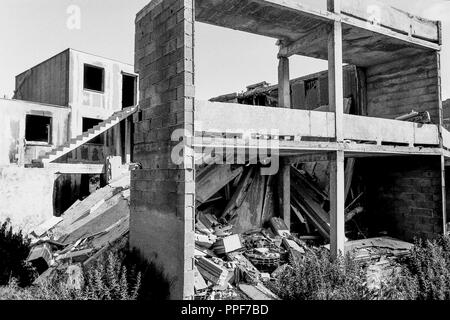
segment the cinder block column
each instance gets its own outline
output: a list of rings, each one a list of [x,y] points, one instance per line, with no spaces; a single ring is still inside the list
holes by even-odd
[[[172,141],[172,136],[193,135],[194,84],[193,41],[194,17],[193,0],[154,0],[136,15],[136,46],[135,67],[140,79],[140,110],[134,119],[134,143],[133,158],[135,162],[141,162],[143,169],[132,172],[131,186],[130,246],[140,250],[144,256],[158,264],[172,283],[171,292],[171,299],[191,299],[194,292],[193,284],[195,175],[192,149],[187,141]]]

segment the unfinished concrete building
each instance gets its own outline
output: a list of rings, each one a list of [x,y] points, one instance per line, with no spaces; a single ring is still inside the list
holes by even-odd
[[[111,177],[111,165],[113,170],[131,161],[131,115],[135,112],[138,97],[137,78],[132,65],[127,64],[72,49],[68,49],[35,66],[17,76],[14,99],[0,99],[0,130],[2,138],[0,142],[0,188],[3,192],[1,202],[5,204],[0,211],[0,216],[12,217],[29,216],[29,220],[39,223],[53,214],[60,215],[77,200],[89,195],[91,186],[90,178],[94,177],[95,183],[104,185]],[[37,182],[32,191],[16,192],[23,187],[25,179],[41,181],[41,185]],[[40,198],[42,203],[34,207],[26,208],[18,204]],[[18,223],[22,228],[29,229],[25,225]],[[112,163],[106,161],[113,158]]]
[[[135,66],[140,78],[140,93],[139,112],[134,115],[134,159],[142,164],[143,169],[132,172],[130,236],[131,245],[140,249],[144,255],[160,264],[173,282],[172,298],[190,299],[194,293],[195,218],[198,190],[195,159],[208,148],[243,152],[247,157],[265,141],[276,141],[276,147],[270,150],[280,156],[280,169],[277,176],[281,207],[278,213],[289,227],[295,218],[291,216],[291,163],[329,162],[328,215],[329,240],[332,255],[345,252],[346,244],[345,211],[348,192],[348,166],[356,159],[360,176],[364,180],[367,209],[375,230],[378,224],[391,235],[409,241],[416,236],[433,237],[446,231],[447,218],[446,211],[445,164],[449,156],[450,134],[443,126],[440,73],[441,26],[439,22],[429,21],[374,1],[322,1],[323,8],[309,8],[295,0],[214,0],[154,0],[136,15],[136,53]],[[276,104],[258,103],[233,103],[200,101],[195,98],[195,25],[196,21],[279,39],[279,79]],[[299,55],[328,60],[327,85],[319,86],[328,92],[327,107],[319,109],[297,99],[289,75],[289,57]],[[358,74],[358,108],[344,110],[343,63],[355,66]],[[402,116],[412,111],[429,113],[431,123],[402,122]],[[368,8],[374,6],[383,13],[375,21]],[[181,161],[173,161],[173,150],[178,154]],[[179,128],[184,134],[171,136]],[[244,130],[250,128],[254,134],[246,135]]]

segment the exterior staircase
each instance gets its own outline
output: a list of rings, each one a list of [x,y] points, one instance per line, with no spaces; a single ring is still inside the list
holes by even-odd
[[[54,161],[79,147],[100,135],[113,127],[136,112],[138,108],[137,106],[132,106],[116,112],[107,119],[80,135],[72,139],[66,143],[50,151],[37,159],[38,160],[33,160],[33,166],[44,166],[49,163]]]

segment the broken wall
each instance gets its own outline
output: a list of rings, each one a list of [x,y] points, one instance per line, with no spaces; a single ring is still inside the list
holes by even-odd
[[[440,158],[431,156],[423,157],[398,157],[357,159],[367,189],[366,194],[368,211],[366,217],[369,221],[373,232],[388,231],[388,235],[407,241],[413,241],[415,237],[420,237],[432,239],[443,233],[443,213]]]
[[[422,55],[406,57],[400,60],[396,60],[366,68],[367,86],[368,116],[393,119],[401,115],[407,114],[413,110],[418,112],[429,111],[433,123],[439,124],[439,110],[440,106],[438,54],[432,54],[428,53]]]
[[[181,145],[182,153],[177,152],[183,163],[175,164],[171,158],[172,148],[180,144],[179,140],[171,142],[171,134],[179,128],[182,133],[193,135],[194,82],[193,69],[193,0],[154,0],[136,16],[136,52],[135,61],[136,71],[139,75],[140,101],[140,109],[134,118],[134,141],[133,160],[142,164],[142,170],[132,171],[131,183],[130,245],[140,250],[144,256],[162,267],[168,278],[172,282],[171,299],[190,298],[194,293],[193,285],[194,273],[194,222],[195,176],[193,150],[186,145]]]

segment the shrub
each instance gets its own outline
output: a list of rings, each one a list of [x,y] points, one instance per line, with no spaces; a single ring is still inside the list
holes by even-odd
[[[350,255],[342,256],[334,261],[331,260],[328,250],[322,249],[316,250],[308,250],[302,260],[291,261],[291,267],[286,269],[275,282],[269,285],[274,292],[283,299],[292,300],[364,300],[371,299],[373,296],[366,284],[366,274],[363,267],[352,259]]]
[[[134,251],[131,252],[111,251],[103,256],[92,266],[82,270],[81,288],[75,288],[68,284],[68,275],[63,271],[57,272],[51,280],[43,281],[26,288],[20,288],[14,278],[6,287],[0,287],[0,300],[125,300],[148,299],[165,299],[168,295],[168,284],[164,277],[153,265],[148,263],[144,260]]]
[[[281,298],[292,300],[336,300],[341,299],[356,300],[450,300],[450,237],[446,236],[437,240],[431,241],[417,241],[409,256],[401,260],[392,267],[392,272],[384,276],[379,289],[368,290],[366,268],[353,260],[351,256],[341,257],[335,261],[331,261],[329,252],[325,250],[308,250],[302,260],[291,262],[291,266],[284,271],[270,286]]]
[[[25,261],[30,251],[30,240],[22,234],[22,231],[14,232],[9,219],[0,225],[0,285],[7,285],[12,278],[18,279],[16,284],[22,287],[29,285],[35,279],[35,273],[31,265],[26,263]]]
[[[87,269],[84,273],[84,297],[90,300],[135,300],[137,299],[141,284],[141,272],[136,272],[135,268],[129,271],[126,266],[122,263],[123,258],[120,253],[115,253],[110,252],[105,258],[97,262],[94,267]],[[106,259],[105,263],[102,262]]]
[[[417,287],[416,299],[423,300],[450,300],[450,237],[446,236],[432,241],[417,241],[412,251],[410,256],[405,262],[406,267],[411,277],[410,281],[416,283]]]
[[[138,250],[134,249],[130,251],[126,250],[125,249],[123,262],[125,266],[134,271],[137,270],[141,273],[141,287],[139,291],[138,300],[164,300],[169,298],[170,290],[170,284],[166,277],[160,268],[159,268],[152,262],[147,261]]]

